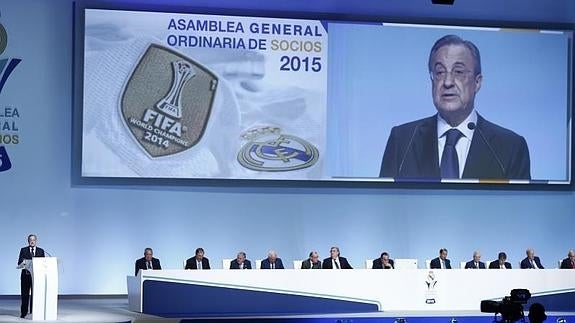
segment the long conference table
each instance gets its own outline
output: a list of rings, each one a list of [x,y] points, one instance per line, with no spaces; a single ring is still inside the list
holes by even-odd
[[[546,269],[542,270],[436,270],[420,269],[398,270],[373,270],[365,269],[343,270],[229,270],[216,269],[212,270],[141,270],[137,276],[127,276],[127,284],[130,310],[165,317],[255,316],[268,315],[359,313],[387,311],[400,313],[420,311],[424,313],[470,311],[479,312],[480,302],[487,299],[499,300],[516,288],[525,288],[531,291],[532,301],[542,302],[548,311],[575,312],[575,270]]]

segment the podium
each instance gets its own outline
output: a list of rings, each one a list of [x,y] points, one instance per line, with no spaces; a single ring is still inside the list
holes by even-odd
[[[32,276],[33,296],[32,320],[57,320],[58,285],[58,277],[57,258],[53,257],[34,257],[31,261],[26,259],[23,263],[23,268],[31,272]]]

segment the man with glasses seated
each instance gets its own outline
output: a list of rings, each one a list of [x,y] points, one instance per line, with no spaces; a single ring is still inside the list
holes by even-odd
[[[486,120],[475,109],[475,97],[482,85],[481,59],[478,48],[471,42],[454,35],[448,35],[437,40],[430,52],[428,66],[432,87],[432,99],[438,113],[430,117],[394,127],[388,139],[380,171],[380,177],[407,178],[439,178],[458,179],[463,178],[486,179],[530,179],[530,160],[528,147],[524,137]]]

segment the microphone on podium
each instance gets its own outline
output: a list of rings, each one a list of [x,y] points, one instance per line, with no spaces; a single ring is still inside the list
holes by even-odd
[[[468,122],[467,126],[469,130],[477,130],[477,131],[482,139],[485,143],[496,160],[504,176],[505,176],[506,172],[505,168],[498,155],[492,146],[486,139],[486,138],[480,128],[478,128],[474,122]]]

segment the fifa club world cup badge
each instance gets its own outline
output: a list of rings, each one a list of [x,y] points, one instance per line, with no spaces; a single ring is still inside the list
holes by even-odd
[[[239,163],[244,167],[248,169],[257,171],[278,172],[298,170],[313,166],[317,161],[319,157],[319,151],[315,146],[304,140],[298,137],[281,133],[281,129],[276,127],[263,127],[246,131],[241,137],[248,141],[240,150],[237,157]]]
[[[172,49],[155,44],[151,44],[147,48],[132,72],[123,90],[120,101],[120,112],[123,120],[138,143],[150,157],[154,158],[176,154],[186,150],[197,144],[204,134],[211,112],[218,83],[218,78],[210,71],[200,64]]]
[[[425,299],[426,304],[436,304],[437,292],[435,289],[437,282],[433,271],[429,271],[427,278],[425,282],[427,287],[426,294],[426,301]]]

